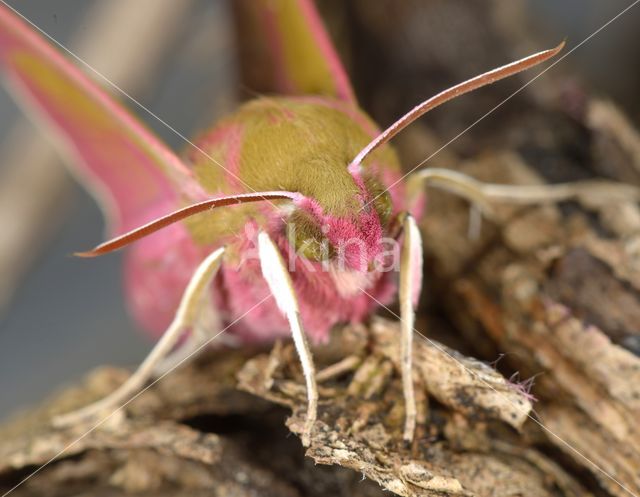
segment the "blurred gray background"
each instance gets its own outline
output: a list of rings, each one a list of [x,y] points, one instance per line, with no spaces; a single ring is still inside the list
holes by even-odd
[[[101,214],[89,196],[76,184],[59,176],[45,177],[37,171],[23,178],[20,173],[26,168],[27,154],[9,149],[17,143],[15,127],[21,115],[4,90],[0,93],[0,194],[12,200],[0,203],[0,248],[8,235],[12,217],[22,211],[14,206],[34,203],[47,196],[29,188],[35,183],[51,184],[56,193],[47,199],[35,225],[42,234],[29,241],[34,250],[25,250],[22,261],[3,266],[0,254],[0,419],[36,402],[98,364],[132,365],[138,364],[152,345],[128,317],[121,294],[120,255],[90,260],[75,259],[68,254],[94,245],[104,237]],[[159,40],[133,39],[141,60],[118,77],[107,70],[111,66],[87,57],[89,63],[120,84],[147,107],[186,136],[191,136],[231,109],[237,89],[230,4],[222,0],[133,0],[15,0],[7,2],[61,43],[77,46],[91,38],[102,9],[117,10],[117,3],[139,9],[143,3],[173,10],[169,16],[171,30],[157,29]],[[615,99],[637,122],[639,115],[637,92],[639,81],[637,30],[640,26],[640,9],[638,5],[562,62],[594,89]],[[528,0],[528,12],[546,47],[567,36],[570,46],[577,44],[632,2],[628,1],[564,0]],[[129,107],[176,150],[186,146],[179,137],[129,102]],[[147,42],[163,47],[160,56],[145,58]],[[57,160],[49,167],[63,170]],[[146,76],[132,74],[137,70],[147,72]],[[35,250],[37,243],[45,244],[44,249]]]

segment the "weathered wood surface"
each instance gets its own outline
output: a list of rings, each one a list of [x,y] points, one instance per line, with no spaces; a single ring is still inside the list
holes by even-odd
[[[330,346],[315,350],[320,366],[327,366],[349,357],[344,368],[325,369],[321,390],[320,416],[307,455],[319,463],[334,466],[322,469],[306,462],[298,440],[286,437],[285,412],[273,405],[279,404],[294,410],[286,425],[296,434],[301,431],[304,420],[304,390],[300,368],[292,346],[279,344],[268,354],[221,351],[208,353],[195,363],[172,373],[91,432],[94,422],[64,430],[51,429],[49,417],[104,395],[127,377],[124,371],[107,368],[97,371],[79,387],[66,392],[38,410],[33,411],[3,429],[0,466],[3,488],[9,489],[36,468],[65,452],[17,489],[14,495],[67,495],[90,490],[93,495],[112,495],[130,491],[154,493],[234,495],[382,495],[382,490],[369,479],[400,495],[483,495],[491,488],[494,495],[581,495],[584,489],[559,466],[525,443],[519,433],[532,407],[526,394],[489,366],[464,356],[432,340],[420,340],[416,345],[416,383],[421,386],[419,436],[410,448],[401,443],[403,408],[398,362],[398,323],[378,318],[368,327],[346,328],[335,334]],[[510,484],[501,487],[503,478],[508,478]]]

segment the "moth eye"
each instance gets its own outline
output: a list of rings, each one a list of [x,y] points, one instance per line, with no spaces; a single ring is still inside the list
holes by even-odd
[[[287,237],[290,243],[294,246],[296,253],[311,261],[318,262],[330,258],[333,254],[333,249],[318,225],[307,214],[297,211],[291,215],[286,225]]]
[[[379,193],[377,193],[373,203],[375,209],[378,214],[380,221],[382,225],[386,225],[391,217],[392,211],[392,205],[391,198],[388,192],[383,190]]]
[[[377,180],[372,177],[365,178],[365,184],[370,196],[372,204],[378,215],[382,225],[386,225],[390,219],[393,209],[391,198],[389,194],[386,190]]]
[[[311,238],[300,238],[296,237],[295,244],[296,252],[309,260],[318,262],[324,259],[328,258],[328,251],[326,245],[324,247],[321,241]]]

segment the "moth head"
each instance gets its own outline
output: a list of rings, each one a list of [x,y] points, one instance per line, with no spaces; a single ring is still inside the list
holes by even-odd
[[[325,213],[316,201],[309,199],[298,205],[298,209],[291,214],[287,223],[287,235],[290,243],[298,255],[315,262],[324,261],[331,262],[336,268],[351,271],[366,272],[374,267],[374,263],[381,251],[383,237],[385,233],[381,219],[390,215],[390,199],[382,194],[377,208],[373,203],[368,205],[364,196],[361,203],[361,209],[343,216],[337,216]]]

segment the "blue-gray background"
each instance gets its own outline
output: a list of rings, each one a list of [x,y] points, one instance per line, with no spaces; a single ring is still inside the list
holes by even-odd
[[[151,345],[127,316],[121,295],[120,259],[118,255],[87,261],[68,257],[70,253],[93,245],[102,238],[103,224],[100,212],[85,192],[74,185],[64,221],[28,274],[22,280],[9,306],[0,316],[0,419],[36,401],[90,369],[104,363],[133,366],[141,360]],[[217,34],[206,65],[189,55],[197,41],[188,29],[184,29],[162,66],[162,79],[143,95],[136,95],[142,103],[188,137],[215,119],[227,105],[215,106],[216,101],[227,102],[234,89],[233,47],[229,7],[225,1],[197,2],[194,13],[183,22],[210,23]],[[623,108],[634,95],[638,80],[637,30],[640,26],[640,5],[570,56],[565,62],[598,90],[614,97]],[[567,35],[572,45],[585,38],[632,1],[563,0],[529,0],[530,15],[539,19],[541,36],[552,44]],[[9,3],[63,44],[74,31],[82,30],[83,15],[97,1],[59,0],[14,0]],[[0,95],[0,140],[8,132],[18,111],[4,91]],[[140,114],[159,135],[176,149],[184,147],[179,137],[147,116]]]

